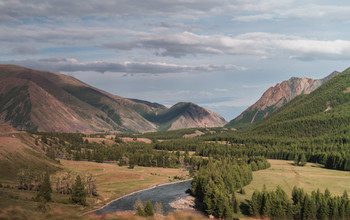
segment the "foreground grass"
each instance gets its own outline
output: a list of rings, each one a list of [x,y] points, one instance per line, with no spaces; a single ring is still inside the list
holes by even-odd
[[[129,212],[122,212],[97,216],[95,215],[81,216],[63,209],[58,208],[54,208],[49,211],[45,213],[35,211],[31,210],[22,209],[21,207],[8,207],[0,211],[0,219],[3,220],[11,219],[22,220],[61,220],[65,219],[74,220],[92,220],[96,219],[107,220],[146,220],[144,219],[153,220],[151,219],[158,220],[196,220],[207,219],[207,218],[193,213],[179,212],[170,213],[167,217],[156,215],[152,217],[141,217],[133,214]]]
[[[278,185],[290,196],[294,186],[303,188],[305,192],[310,193],[314,190],[320,189],[323,192],[327,187],[333,195],[342,195],[344,191],[350,192],[350,172],[327,169],[323,168],[321,165],[310,163],[303,167],[295,166],[293,165],[293,161],[277,160],[269,160],[271,166],[269,169],[253,172],[253,181],[248,186],[244,187],[246,194],[244,195],[238,195],[239,199],[242,201],[250,199],[255,189],[262,190],[264,185],[266,186],[267,190],[275,190]]]

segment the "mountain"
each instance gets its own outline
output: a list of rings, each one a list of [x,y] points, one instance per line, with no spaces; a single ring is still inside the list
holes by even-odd
[[[154,117],[148,117],[149,120],[157,124],[160,124],[160,130],[174,130],[183,128],[204,127],[221,127],[225,125],[226,121],[220,116],[216,114],[193,103],[186,102],[182,102],[176,104],[166,111],[161,112]]]
[[[335,71],[323,79],[319,79],[301,78],[293,77],[288,80],[282,82],[277,84],[273,87],[270,87],[262,96],[258,101],[243,112],[237,117],[229,122],[226,126],[229,127],[237,127],[235,128],[243,127],[258,122],[272,113],[281,107],[285,104],[301,94],[308,94],[316,89],[324,83],[331,79],[339,74],[339,72]]]
[[[277,137],[290,137],[294,138],[311,137],[326,137],[333,140],[338,137],[341,142],[346,141],[350,133],[350,68],[331,79],[309,94],[301,95],[286,104],[268,117],[257,124],[247,131],[251,135],[267,135]]]
[[[190,105],[186,105],[188,109],[183,111],[174,111],[160,104],[134,99],[129,99],[114,95],[108,93],[88,85],[74,78],[64,74],[33,70],[17,66],[9,65],[0,65],[0,123],[4,123],[9,124],[20,130],[32,130],[66,132],[81,132],[85,133],[104,132],[139,132],[156,131],[160,129],[171,128],[174,122],[178,122],[173,127],[184,128],[206,126],[222,126],[226,123],[224,119],[216,114],[197,106],[201,115],[195,115],[196,113]],[[193,113],[192,121],[188,122],[188,112]],[[162,117],[165,115],[171,115],[171,117]],[[183,122],[179,118],[186,118]],[[206,112],[209,114],[202,114]]]

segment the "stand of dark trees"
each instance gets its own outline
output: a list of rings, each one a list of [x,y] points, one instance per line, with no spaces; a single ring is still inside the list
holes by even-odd
[[[204,204],[205,211],[208,215],[212,215],[219,218],[232,218],[234,214],[240,212],[240,205],[235,196],[235,191],[249,184],[252,180],[252,167],[255,170],[268,168],[270,165],[267,160],[261,157],[252,158],[248,160],[237,159],[228,157],[221,160],[209,159],[206,163],[202,163],[195,175],[192,184],[191,190],[197,199]]]
[[[309,195],[301,188],[294,187],[292,193],[292,199],[290,199],[284,191],[278,186],[275,191],[267,191],[265,188],[260,192],[256,190],[253,194],[249,203],[249,211],[252,216],[276,219],[301,219],[305,220],[310,219],[350,219],[350,201],[347,193],[345,190],[342,196],[332,196],[327,188],[323,194],[320,190],[314,191]]]

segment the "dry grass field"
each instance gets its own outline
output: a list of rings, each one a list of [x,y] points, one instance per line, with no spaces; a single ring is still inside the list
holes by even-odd
[[[110,201],[136,191],[148,188],[161,184],[173,182],[175,176],[188,178],[188,171],[180,169],[145,167],[135,166],[134,170],[126,167],[121,167],[115,164],[98,163],[79,161],[80,162],[75,161],[61,160],[61,164],[63,165],[65,170],[84,175],[87,173],[91,173],[96,180],[95,184],[96,184],[99,197],[95,199],[94,204],[96,204],[88,209],[93,209],[99,207]]]
[[[293,161],[277,160],[269,160],[271,166],[269,169],[253,172],[253,182],[244,188],[246,195],[242,195],[238,194],[238,197],[242,200],[249,199],[254,191],[255,189],[262,190],[265,184],[268,190],[274,190],[278,185],[282,187],[290,197],[294,186],[301,187],[307,192],[309,193],[319,188],[323,192],[327,187],[333,195],[342,195],[345,189],[350,193],[350,172],[327,169],[321,167],[320,165],[309,163],[304,167],[293,166]]]
[[[174,182],[174,177],[176,176],[188,178],[188,171],[177,169],[163,168],[141,167],[137,166],[133,169],[129,169],[126,167],[121,167],[115,164],[96,163],[92,162],[76,161],[60,160],[61,166],[63,164],[61,172],[72,171],[70,172],[84,176],[88,173],[92,174],[97,188],[98,196],[96,197],[89,197],[88,200],[90,206],[84,208],[80,206],[69,204],[69,196],[52,193],[53,202],[48,205],[54,209],[65,210],[73,215],[98,208],[111,201],[130,193],[162,184]],[[0,210],[3,210],[9,207],[22,207],[26,210],[35,210],[39,204],[32,200],[38,192],[32,191],[19,190],[15,187],[17,183],[13,180],[8,182],[2,181],[3,188],[0,188]],[[55,189],[55,175],[51,175],[52,188]],[[10,188],[4,187],[8,184],[10,184]]]

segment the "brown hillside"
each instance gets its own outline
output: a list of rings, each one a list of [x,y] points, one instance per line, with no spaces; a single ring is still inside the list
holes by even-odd
[[[46,157],[40,148],[34,144],[36,140],[26,132],[21,132],[17,131],[9,125],[0,125],[0,174],[1,180],[15,180],[18,172],[22,169],[41,170],[56,170],[60,167],[55,162]]]
[[[221,126],[226,122],[219,116],[213,114],[215,113],[202,114],[209,111],[198,106],[197,109],[201,109],[196,116],[193,110],[190,118],[186,114],[192,110],[186,112],[182,111],[174,115],[172,111],[170,118],[166,117],[160,118],[159,115],[164,115],[171,110],[162,105],[145,101],[133,99],[128,99],[113,95],[88,85],[72,77],[63,74],[40,71],[9,65],[0,65],[0,123],[10,124],[19,130],[31,130],[65,132],[81,132],[85,133],[108,132],[121,132],[125,131],[140,132],[155,131],[163,127],[171,128],[204,127],[214,127]],[[171,126],[174,121],[181,118],[182,122]]]

